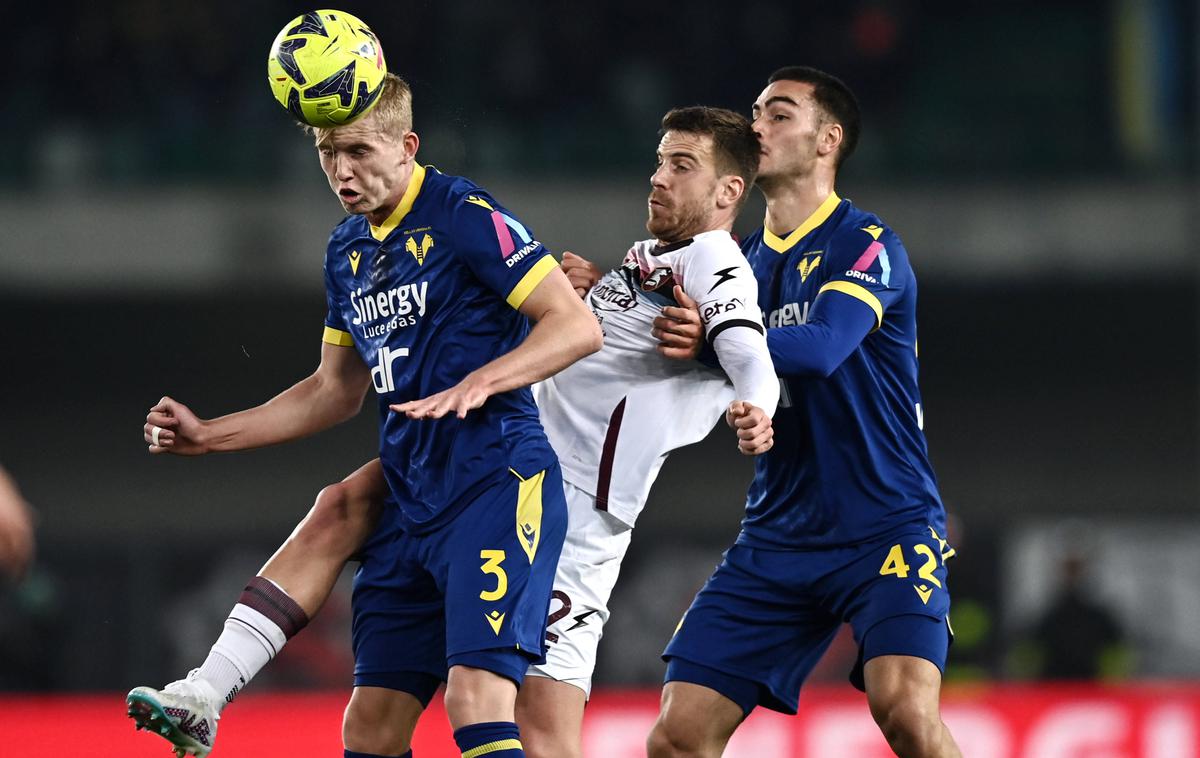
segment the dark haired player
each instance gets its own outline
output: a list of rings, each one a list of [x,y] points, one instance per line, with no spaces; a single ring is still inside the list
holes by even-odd
[[[742,243],[759,283],[759,303],[768,323],[768,344],[783,390],[774,422],[774,448],[758,458],[740,535],[694,601],[664,654],[668,664],[660,715],[647,741],[650,756],[718,756],[741,721],[758,705],[795,714],[801,685],[844,621],[851,624],[860,654],[850,680],[866,693],[872,714],[895,753],[902,756],[960,756],[938,712],[941,675],[950,639],[945,561],[953,552],[943,539],[945,514],[927,455],[917,374],[916,281],[899,237],[879,219],[834,192],[836,172],[858,141],[860,118],[855,97],[839,79],[809,67],[788,67],[775,72],[753,106],[753,125],[762,147],[757,183],[768,203],[763,229]],[[697,318],[677,309],[659,323],[668,354],[688,358],[696,352]]]

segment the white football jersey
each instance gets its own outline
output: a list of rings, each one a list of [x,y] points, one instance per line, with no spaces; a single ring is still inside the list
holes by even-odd
[[[663,248],[651,240],[635,243],[618,269],[608,272],[585,297],[605,332],[602,349],[533,387],[544,428],[560,460],[564,479],[595,497],[596,505],[632,527],[646,501],[651,485],[671,450],[703,439],[735,398],[733,386],[723,372],[698,362],[669,359],[656,353],[657,340],[651,335],[652,323],[665,305],[677,305],[672,290],[677,282],[699,305],[709,343],[726,328],[749,327],[763,333],[754,274],[730,233],[718,229]]]

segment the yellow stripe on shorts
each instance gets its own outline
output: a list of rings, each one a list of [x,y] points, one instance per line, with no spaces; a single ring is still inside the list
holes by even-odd
[[[524,480],[517,475],[520,480],[516,508],[516,531],[518,540],[532,565],[540,540],[540,528],[543,512],[542,486],[546,472],[544,470]]]

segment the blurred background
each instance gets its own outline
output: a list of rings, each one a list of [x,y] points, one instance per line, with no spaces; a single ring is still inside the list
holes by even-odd
[[[1026,1],[985,3],[855,0],[833,3],[695,0],[691,3],[341,2],[378,32],[390,67],[413,85],[421,161],[485,185],[556,251],[569,249],[611,266],[644,231],[645,200],[661,115],[672,106],[709,103],[746,112],[774,68],[803,62],[836,73],[857,92],[865,116],[862,143],[839,177],[838,193],[884,218],[904,239],[920,281],[921,376],[929,449],[952,520],[953,646],[948,681],[1197,679],[1200,675],[1200,516],[1196,222],[1200,163],[1200,11],[1195,0]],[[307,510],[317,491],[375,455],[375,414],[286,448],[202,459],[151,458],[140,437],[147,407],[168,393],[207,418],[262,402],[315,368],[324,313],[321,267],[328,232],[343,214],[320,174],[311,143],[272,100],[264,77],[268,46],[283,23],[310,6],[278,0],[219,6],[147,0],[66,1],[51,14],[12,8],[0,157],[0,309],[9,338],[0,378],[0,458],[37,512],[38,558],[27,578],[0,591],[0,690],[18,692],[114,691],[172,680],[200,663],[242,587]],[[750,468],[725,428],[668,461],[633,539],[600,653],[598,685],[655,688],[662,677],[658,654],[686,605],[736,533]],[[348,594],[342,591],[253,688],[349,687]],[[840,638],[815,678],[844,685],[854,645]],[[760,224],[763,204],[755,196],[738,225],[743,234]]]

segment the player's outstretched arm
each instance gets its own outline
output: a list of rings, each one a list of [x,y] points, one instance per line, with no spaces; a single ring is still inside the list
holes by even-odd
[[[320,365],[313,374],[259,406],[210,420],[199,419],[186,405],[165,396],[149,410],[144,427],[144,438],[152,454],[167,453],[190,455],[250,449],[295,440],[321,431],[357,415],[370,382],[369,370],[353,348],[323,343]]]
[[[817,297],[806,323],[802,325],[779,327],[768,330],[767,341],[775,367],[781,376],[803,376],[824,378],[830,376],[879,324],[875,312],[858,300],[838,292],[827,292]]]
[[[728,407],[727,420],[737,433],[739,449],[743,454],[758,455],[771,447],[772,421],[779,399],[780,385],[773,366],[759,310],[757,285],[753,273],[738,251],[724,247],[699,245],[690,255],[683,270],[681,286],[677,285],[674,293],[680,308],[665,309],[661,319],[672,323],[655,326],[660,340],[674,338],[684,353],[692,354],[696,346],[681,344],[694,339],[699,346],[701,333],[710,342],[719,364],[733,385],[735,401]],[[696,302],[703,298],[703,314]],[[659,346],[660,353],[670,349]]]
[[[718,333],[714,330],[713,347],[721,366],[733,384],[736,398],[727,411],[726,420],[737,433],[739,451],[746,455],[756,455],[766,452],[772,445],[772,418],[776,410],[780,395],[780,386],[761,326],[757,328],[739,327],[726,328]]]
[[[872,329],[879,325],[872,310],[836,292],[818,297],[808,322],[802,325],[767,329],[767,342],[776,372],[782,376],[811,376],[826,377],[836,370]],[[664,356],[681,360],[694,360],[703,348],[703,328],[696,303],[677,286],[674,294],[681,307],[664,307],[662,316],[655,318],[653,336],[659,340],[658,352]]]
[[[555,374],[581,358],[601,349],[603,336],[595,317],[577,294],[565,274],[557,268],[548,273],[519,307],[520,312],[535,322],[527,338],[513,350],[470,373],[456,386],[428,397],[390,406],[393,411],[405,413],[409,418],[440,418],[451,412],[464,419],[468,411],[480,407],[492,395],[526,386]]]

